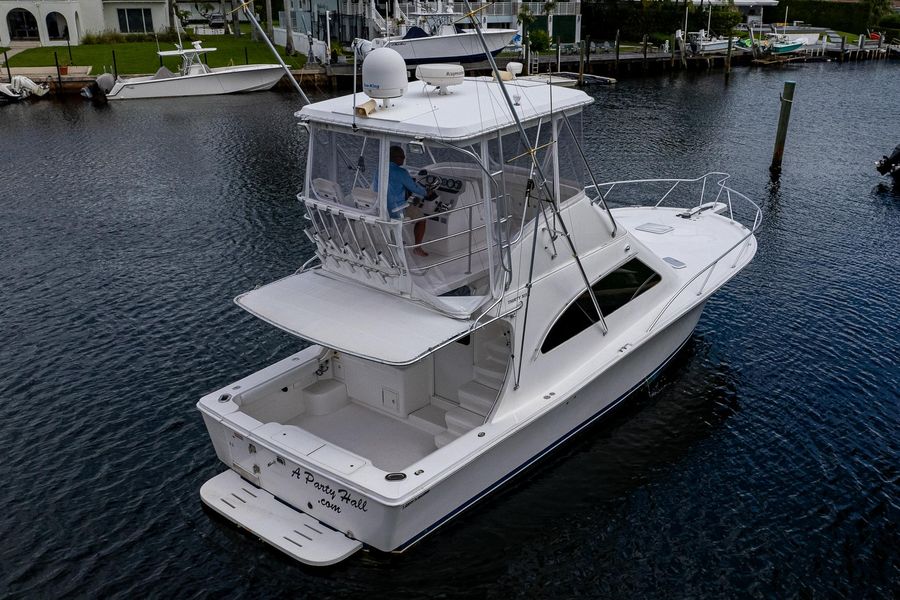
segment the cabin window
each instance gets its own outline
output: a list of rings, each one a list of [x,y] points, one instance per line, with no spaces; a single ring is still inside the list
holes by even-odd
[[[661,281],[661,277],[649,267],[636,258],[627,262],[595,283],[592,287],[602,313],[605,318],[632,300],[650,289]],[[599,321],[592,300],[586,290],[571,304],[563,312],[551,328],[541,347],[541,352],[545,353],[561,345]]]
[[[152,14],[150,9],[130,8],[128,9],[117,9],[117,15],[119,23],[120,31],[124,33],[151,33],[154,31],[152,19]]]
[[[310,173],[310,196],[319,201],[334,204],[374,214],[378,214],[378,207],[373,186],[379,167],[380,139],[317,128],[312,135],[312,163]]]

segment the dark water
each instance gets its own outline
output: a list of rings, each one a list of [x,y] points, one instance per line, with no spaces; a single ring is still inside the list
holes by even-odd
[[[810,65],[786,72],[738,70],[727,87],[720,76],[687,75],[624,82],[613,90],[599,89],[586,126],[589,153],[602,179],[697,175],[712,169],[732,172],[734,186],[762,204],[766,218],[755,263],[711,300],[691,342],[664,375],[622,410],[511,488],[399,556],[365,552],[328,571],[306,569],[202,510],[198,486],[221,470],[193,403],[203,394],[297,350],[298,341],[246,315],[231,303],[232,296],[295,270],[310,255],[295,194],[302,180],[303,137],[294,124],[295,99],[274,93],[177,101],[138,101],[98,108],[76,101],[0,108],[0,335],[0,597],[417,597],[560,598],[802,597],[891,598],[900,594],[900,501],[898,495],[900,193],[874,172],[873,162],[900,142],[900,64]],[[783,176],[774,184],[767,175],[781,84],[787,78],[798,81]]]

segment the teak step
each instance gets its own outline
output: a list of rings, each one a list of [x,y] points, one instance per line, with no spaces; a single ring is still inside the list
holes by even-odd
[[[487,416],[493,407],[498,394],[498,389],[490,387],[473,380],[461,386],[458,391],[458,400],[461,407],[481,415],[482,417]]]
[[[277,500],[272,494],[247,482],[231,469],[211,478],[201,487],[200,494],[204,503],[226,518],[297,560],[310,565],[323,566],[336,563],[348,557],[361,548],[362,543],[328,527],[309,515],[293,509]]]

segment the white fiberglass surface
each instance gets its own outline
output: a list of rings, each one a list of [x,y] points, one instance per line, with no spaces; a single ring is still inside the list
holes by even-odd
[[[433,436],[406,423],[383,415],[363,406],[352,403],[334,412],[322,416],[303,415],[285,423],[299,427],[333,444],[369,460],[378,468],[388,471],[396,471],[401,470],[432,452],[436,449]]]

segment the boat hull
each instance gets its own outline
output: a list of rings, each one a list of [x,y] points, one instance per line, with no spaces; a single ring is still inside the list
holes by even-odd
[[[700,303],[604,371],[580,389],[563,396],[547,411],[524,423],[451,474],[402,504],[392,505],[376,497],[345,489],[342,484],[313,467],[292,461],[250,433],[231,430],[220,421],[204,413],[204,419],[219,457],[248,480],[303,513],[367,545],[383,551],[403,551],[506,483],[577,433],[606,414],[625,399],[671,359],[689,338],[701,314],[704,303]],[[252,472],[242,465],[254,465]]]
[[[484,60],[484,52],[479,39],[475,33],[463,33],[452,35],[437,35],[428,37],[407,39],[381,38],[374,41],[374,47],[388,47],[398,52],[403,57],[407,64],[418,64],[438,62],[457,62],[461,63],[478,62]],[[516,30],[485,31],[485,41],[491,54],[495,56],[505,48],[516,34]]]
[[[108,100],[138,99],[213,95],[267,90],[273,87],[285,73],[280,65],[248,65],[240,67],[217,69],[209,73],[158,79],[143,77],[118,80],[107,96]]]

